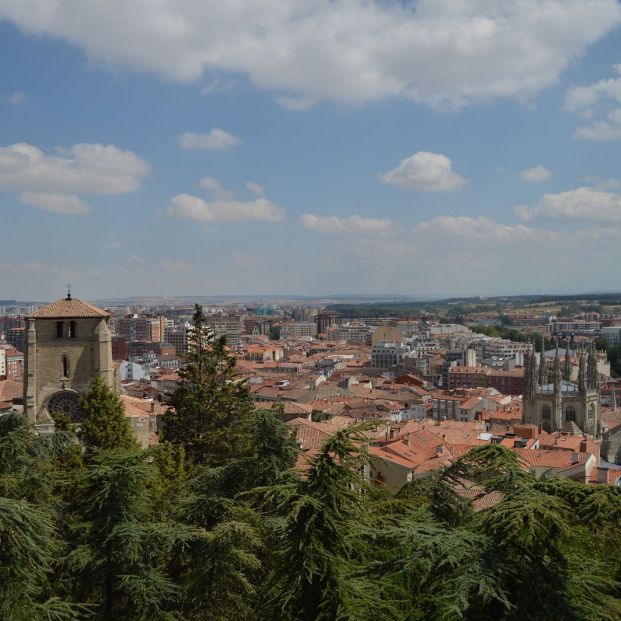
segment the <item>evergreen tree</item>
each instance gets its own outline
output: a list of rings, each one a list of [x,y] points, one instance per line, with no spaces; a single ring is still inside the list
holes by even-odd
[[[364,427],[356,426],[338,432],[327,441],[311,465],[306,478],[297,478],[265,489],[266,508],[272,513],[273,536],[271,542],[274,548],[269,571],[264,582],[265,619],[316,621],[338,619],[392,619],[394,610],[381,599],[381,580],[367,578],[361,571],[365,563],[369,548],[362,533],[367,522],[369,490],[362,473],[365,461],[362,446],[366,442]]]
[[[151,521],[151,498],[149,492],[154,474],[154,466],[145,462],[145,455],[141,450],[95,451],[89,464],[79,475],[78,497],[70,521],[70,550],[65,559],[62,568],[67,578],[65,582],[76,597],[95,608],[97,619],[108,621],[114,620],[141,621],[174,619],[170,609],[176,595],[175,586],[165,574],[164,568],[177,536],[181,536],[181,528]]]
[[[254,408],[248,386],[239,380],[234,369],[237,360],[227,352],[225,336],[215,339],[212,332],[206,325],[206,319],[201,306],[196,304],[193,320],[194,324],[188,335],[188,363],[179,373],[182,379],[168,401],[169,408],[163,419],[162,439],[176,446],[184,446],[188,461],[194,465],[218,465],[247,453],[248,439],[245,433],[245,422]]]
[[[137,444],[128,421],[125,415],[124,407],[119,395],[100,378],[95,378],[80,399],[80,405],[84,415],[81,427],[81,440],[88,453],[98,449],[103,450],[126,449],[136,448]]]

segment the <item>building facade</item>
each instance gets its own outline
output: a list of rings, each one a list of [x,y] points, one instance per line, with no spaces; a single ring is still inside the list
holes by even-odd
[[[99,377],[110,386],[114,386],[114,375],[111,346],[111,334],[109,326],[110,313],[75,298],[69,296],[40,309],[27,318],[24,383],[24,411],[30,422],[43,425],[51,423],[51,415],[57,411],[76,419],[80,416],[79,397],[89,386],[94,378]]]
[[[543,357],[538,364],[534,352],[529,352],[525,357],[523,406],[523,423],[540,425],[547,433],[565,431],[576,434],[581,433],[589,434],[597,438],[601,437],[600,391],[595,350],[591,349],[587,352],[583,351],[579,352],[579,364],[578,383],[573,383],[567,379],[570,372],[568,361],[562,361],[558,351],[553,363],[551,373]]]

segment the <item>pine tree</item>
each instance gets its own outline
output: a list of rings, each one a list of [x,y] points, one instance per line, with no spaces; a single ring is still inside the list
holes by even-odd
[[[166,574],[164,568],[177,537],[182,537],[182,528],[151,521],[151,497],[149,492],[155,472],[152,464],[146,463],[144,452],[134,450],[94,451],[89,464],[79,475],[78,497],[70,520],[70,550],[62,564],[65,580],[75,597],[87,602],[96,612],[96,619],[138,621],[174,619],[170,609],[176,596],[176,588]]]
[[[269,571],[264,582],[265,619],[274,618],[290,620],[317,621],[337,619],[394,619],[392,608],[382,601],[379,580],[367,578],[362,571],[369,548],[362,533],[367,522],[369,491],[362,472],[365,460],[363,446],[366,442],[364,427],[355,426],[337,432],[324,445],[308,471],[308,476],[266,488],[265,493],[266,508],[272,516],[273,534],[270,543],[274,548]]]
[[[247,453],[248,440],[244,430],[245,422],[254,408],[247,385],[239,380],[234,369],[237,360],[227,352],[225,336],[215,339],[212,332],[205,324],[206,320],[202,307],[197,303],[193,319],[194,324],[188,335],[188,364],[179,372],[182,379],[168,401],[169,408],[163,419],[162,439],[176,446],[184,446],[188,462],[194,465],[218,465]]]
[[[129,449],[136,448],[137,444],[128,421],[125,415],[124,407],[118,394],[100,378],[95,378],[87,390],[80,398],[80,403],[84,416],[81,426],[80,438],[88,453],[98,449],[102,450]]]

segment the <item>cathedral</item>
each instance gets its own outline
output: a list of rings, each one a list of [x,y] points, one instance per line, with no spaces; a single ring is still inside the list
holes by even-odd
[[[568,350],[563,361],[557,348],[552,364],[548,365],[543,352],[538,363],[533,350],[525,356],[524,373],[523,422],[539,425],[548,433],[564,431],[574,434],[589,434],[597,438],[601,438],[600,395],[596,353],[593,348],[579,351],[579,367],[577,383],[571,381],[571,363]]]
[[[75,420],[80,417],[79,395],[88,388],[93,378],[100,377],[110,386],[114,386],[114,373],[111,346],[111,335],[109,324],[110,314],[104,310],[75,298],[69,292],[67,297],[40,309],[26,319],[26,335],[24,385],[24,411],[30,422],[45,427],[52,424],[51,415],[59,411]]]

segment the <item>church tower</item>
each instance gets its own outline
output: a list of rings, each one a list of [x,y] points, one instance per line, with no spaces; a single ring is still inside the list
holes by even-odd
[[[42,308],[27,318],[24,382],[24,411],[30,422],[40,425],[48,425],[52,423],[51,415],[57,411],[74,418],[80,418],[79,395],[86,390],[94,378],[101,377],[109,386],[113,386],[114,379],[109,322],[110,313],[73,297],[69,291],[67,297]]]
[[[578,356],[578,384],[569,381],[571,360],[570,352],[566,350],[563,363],[557,346],[554,354],[551,377],[548,371],[545,352],[541,353],[538,365],[534,353],[530,352],[525,359],[525,386],[523,398],[523,421],[541,426],[548,433],[565,431],[576,434],[587,433],[597,438],[601,437],[600,398],[600,390],[595,349],[591,347],[588,352],[582,350],[575,352]]]

